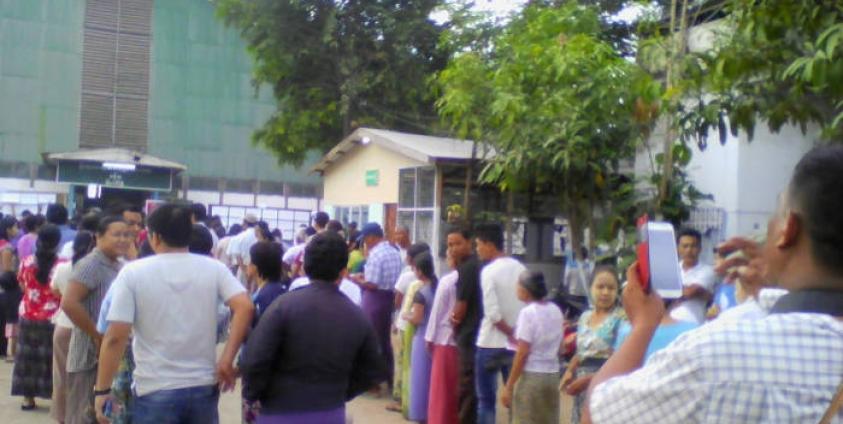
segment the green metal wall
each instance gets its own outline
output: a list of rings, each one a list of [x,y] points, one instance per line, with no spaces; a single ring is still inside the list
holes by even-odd
[[[253,179],[302,184],[319,184],[319,178],[307,172],[318,157],[313,157],[299,171],[289,167],[280,168],[271,153],[251,145],[250,135],[275,109],[271,91],[263,88],[257,98],[251,83],[251,61],[237,32],[227,28],[215,17],[213,5],[207,0],[156,0],[153,8],[148,152],[151,154],[186,164],[192,176],[234,179]],[[0,0],[0,162],[18,162],[41,163],[41,153],[78,150],[85,0]]]
[[[307,173],[312,160],[299,171],[290,168],[278,168],[274,156],[251,145],[250,136],[253,130],[261,125],[276,108],[270,88],[261,89],[257,98],[251,83],[251,60],[237,32],[224,26],[215,16],[212,4],[206,0],[158,1],[154,4],[151,60],[149,153],[184,163],[188,166],[190,175],[215,176],[243,179],[255,179],[301,183],[317,183],[320,179]]]
[[[78,147],[82,59],[82,33],[85,2],[81,0],[0,0],[0,161],[40,163],[42,152],[71,151]]]

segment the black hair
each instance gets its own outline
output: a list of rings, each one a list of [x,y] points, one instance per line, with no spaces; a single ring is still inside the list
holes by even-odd
[[[282,239],[282,233],[280,229],[276,228],[272,230],[271,235],[275,238],[279,240]]]
[[[697,230],[692,228],[684,227],[679,230],[677,234],[677,241],[684,237],[691,237],[696,239],[698,244],[702,244],[702,234]]]
[[[530,295],[535,300],[542,300],[548,293],[544,275],[542,272],[530,271],[524,271],[519,278],[519,283]]]
[[[107,215],[107,216],[100,218],[97,225],[96,234],[100,236],[104,235],[108,230],[111,225],[115,223],[125,223],[124,219],[120,216],[114,215]]]
[[[417,256],[423,253],[430,253],[431,249],[427,243],[423,242],[419,242],[414,244],[413,244],[407,248],[407,256],[410,260],[414,260],[416,256]]]
[[[239,224],[237,224],[236,223],[231,225],[228,232],[228,236],[234,236],[242,232],[242,226]]]
[[[34,214],[30,211],[31,210],[26,209],[21,212],[21,217],[27,217]],[[0,213],[0,218],[2,218],[2,213]]]
[[[197,222],[205,222],[207,219],[207,210],[204,204],[198,203],[191,203],[190,207],[193,217]]]
[[[189,252],[192,253],[201,255],[210,256],[213,248],[213,239],[209,229],[202,225],[198,224],[192,224],[191,233],[188,248]]]
[[[78,230],[83,231],[87,231],[92,233],[96,232],[101,218],[100,214],[94,212],[90,212],[81,217],[78,227]]]
[[[348,261],[348,253],[346,244],[343,238],[336,233],[332,232],[326,232],[315,235],[313,238],[306,246],[304,256],[304,269],[307,276],[311,279],[332,282],[336,281],[339,277],[341,272],[347,267]]]
[[[843,145],[817,147],[805,154],[796,166],[789,186],[788,195],[807,234],[813,257],[819,265],[839,275],[843,275],[843,216],[841,212],[843,204]]]
[[[36,215],[28,215],[23,220],[23,226],[25,230],[29,233],[36,231],[39,226],[39,221]]]
[[[61,232],[57,225],[48,224],[41,227],[38,231],[38,236],[34,255],[36,263],[36,269],[35,278],[41,285],[48,285],[50,281],[50,274],[58,258],[57,252],[58,246],[61,240]]]
[[[73,253],[71,260],[72,264],[75,264],[93,250],[95,243],[95,238],[93,232],[84,230],[77,231],[77,233],[73,241],[72,247]]]
[[[476,240],[477,239],[484,242],[491,243],[495,246],[497,250],[502,251],[504,250],[504,239],[502,227],[497,224],[482,224],[477,226],[475,233]]]
[[[270,240],[272,240],[272,235],[267,222],[263,221],[258,221],[255,227],[255,231],[260,231],[263,238]]]
[[[191,213],[189,208],[179,204],[173,203],[167,203],[160,206],[149,216],[148,221],[149,230],[151,234],[156,234],[169,246],[175,248],[184,248],[189,246],[192,233]]]
[[[52,224],[59,225],[66,225],[68,221],[69,216],[68,211],[65,207],[66,206],[56,203],[48,205],[45,213],[47,222]]]
[[[309,237],[315,235],[317,232],[315,228],[311,226],[305,229],[305,233],[307,237]]]
[[[343,224],[336,220],[330,220],[327,224],[326,228],[328,229],[326,230],[333,231],[338,233],[342,231],[343,231]]]
[[[438,279],[435,273],[435,269],[433,257],[429,252],[423,252],[413,257],[413,263],[418,272],[420,273],[430,280],[432,288],[435,290],[438,283]]]
[[[255,244],[251,247],[249,252],[251,262],[256,268],[261,278],[269,282],[277,282],[281,280],[282,266],[281,258],[283,254],[283,249],[279,243],[263,241]]]
[[[138,254],[137,258],[140,259],[151,256],[155,255],[155,253],[151,246],[149,239],[147,237],[141,244],[138,250]]]
[[[313,220],[315,225],[317,225],[322,228],[326,227],[330,219],[329,215],[325,212],[320,211],[315,214]]]
[[[0,218],[0,240],[5,240],[9,241],[7,233],[8,229],[13,227],[17,225],[18,221],[14,216],[8,215]]]
[[[471,241],[473,235],[471,230],[469,227],[461,225],[453,225],[448,228],[446,235],[455,234],[459,234],[466,240]]]
[[[358,227],[358,223],[355,221],[353,221],[349,223],[348,226],[350,228],[356,229]]]

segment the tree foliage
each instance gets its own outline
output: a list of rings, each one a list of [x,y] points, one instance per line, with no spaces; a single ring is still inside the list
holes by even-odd
[[[744,129],[751,138],[758,121],[765,123],[773,131],[778,131],[784,124],[798,125],[804,133],[810,123],[821,125],[825,138],[838,140],[843,133],[843,9],[843,3],[829,0],[752,1],[744,0],[728,0],[727,17],[715,48],[696,56],[688,65],[689,86],[698,97],[698,102],[684,112],[682,119],[687,132],[698,134],[703,147],[709,129],[720,129],[722,142],[727,125],[732,134]]]
[[[262,127],[253,134],[253,141],[276,153],[281,162],[299,164],[309,150],[325,151],[357,126],[367,125],[425,133],[437,122],[433,104],[434,99],[427,85],[430,75],[444,67],[450,54],[437,46],[444,26],[429,19],[431,11],[442,4],[444,0],[216,0],[217,12],[226,24],[239,29],[255,61],[254,82],[257,87],[266,83],[272,87],[277,103],[277,110]]]
[[[660,96],[657,87],[636,65],[626,60],[608,43],[600,39],[600,21],[594,9],[571,2],[557,8],[530,6],[494,41],[492,54],[486,56],[472,53],[457,56],[437,78],[441,95],[437,103],[440,114],[459,136],[483,140],[493,145],[496,152],[480,178],[508,190],[517,190],[529,185],[560,194],[568,212],[576,252],[582,239],[582,229],[593,216],[597,207],[608,201],[619,161],[634,156],[635,148],[648,124],[645,109]]]

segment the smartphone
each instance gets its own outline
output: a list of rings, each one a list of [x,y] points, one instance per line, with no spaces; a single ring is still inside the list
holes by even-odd
[[[654,290],[664,299],[675,299],[682,296],[683,286],[674,229],[672,224],[665,222],[643,222],[639,221],[639,236],[642,240],[639,244],[638,252],[639,266],[639,275],[643,282],[645,291]]]

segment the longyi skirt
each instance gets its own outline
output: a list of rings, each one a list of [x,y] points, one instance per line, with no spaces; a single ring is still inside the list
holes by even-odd
[[[52,398],[52,363],[53,359],[52,344],[54,325],[48,321],[32,321],[23,318],[19,320],[20,330],[13,372],[11,393],[13,396],[38,397],[48,399]]]
[[[409,420],[414,421],[427,421],[427,417],[429,397],[431,365],[432,358],[426,347],[426,342],[424,338],[425,332],[425,327],[418,327],[413,338],[412,351],[410,385]]]

